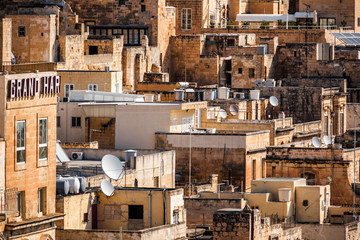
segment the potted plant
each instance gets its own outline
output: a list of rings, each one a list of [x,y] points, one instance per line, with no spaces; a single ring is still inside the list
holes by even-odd
[[[249,22],[243,22],[242,24],[242,28],[245,29],[250,29],[250,26],[249,28],[250,24]]]
[[[260,28],[263,29],[269,29],[270,22],[263,20],[260,25]]]

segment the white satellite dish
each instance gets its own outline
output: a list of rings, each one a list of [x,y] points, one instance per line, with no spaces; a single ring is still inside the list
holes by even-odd
[[[101,162],[103,170],[108,177],[114,180],[118,180],[124,176],[124,166],[122,162],[117,157],[110,154],[108,154],[103,157]]]
[[[324,137],[322,138],[324,143],[327,145],[332,144],[332,140],[329,136],[325,135],[326,136],[322,136]]]
[[[321,145],[321,140],[319,138],[315,137],[312,138],[312,143],[314,147],[319,148]]]
[[[270,104],[274,107],[278,106],[279,102],[277,98],[275,96],[271,96],[269,102],[270,100]]]
[[[114,187],[113,186],[108,180],[102,180],[101,183],[101,189],[104,194],[109,197],[113,195],[114,191]]]
[[[219,114],[221,118],[226,118],[227,117],[227,113],[224,109],[220,109]]]
[[[239,111],[238,107],[234,104],[230,105],[230,108],[229,109],[231,114],[235,116],[236,115],[237,115]]]

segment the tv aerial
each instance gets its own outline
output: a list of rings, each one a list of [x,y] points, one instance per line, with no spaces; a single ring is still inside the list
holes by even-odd
[[[312,139],[312,143],[315,148],[319,148],[321,146],[321,142],[320,138],[314,137]]]
[[[124,176],[124,165],[120,160],[120,159],[113,155],[109,154],[108,154],[103,157],[101,162],[102,168],[105,174],[110,178],[117,181],[118,180],[123,178]],[[107,180],[102,180],[101,185],[101,189],[104,194],[109,197],[113,195],[114,191],[114,186]]]
[[[230,112],[233,116],[237,115],[239,111],[239,108],[234,104],[230,105],[230,109],[229,107]]]
[[[322,137],[324,143],[327,145],[332,144],[332,140],[331,137],[330,137],[326,135],[324,137],[323,135],[323,139]]]
[[[220,109],[219,114],[222,119],[223,117],[223,119],[227,117],[227,113],[224,109]]]
[[[270,104],[274,107],[278,106],[279,102],[277,98],[275,96],[271,96],[269,102],[270,100]]]

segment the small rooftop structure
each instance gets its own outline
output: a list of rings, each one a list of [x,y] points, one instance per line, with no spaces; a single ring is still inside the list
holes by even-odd
[[[94,91],[84,90],[71,90],[70,93],[69,100],[75,102],[86,102],[90,101],[101,102],[144,102],[144,95],[128,94],[117,93],[107,92]]]

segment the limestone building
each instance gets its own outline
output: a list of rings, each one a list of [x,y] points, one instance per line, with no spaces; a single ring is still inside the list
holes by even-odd
[[[2,227],[2,233],[6,238],[21,239],[25,237],[51,239],[55,239],[55,227],[54,222],[62,218],[62,214],[55,214],[55,197],[56,155],[55,149],[56,137],[56,113],[57,95],[60,90],[60,78],[53,72],[43,72],[41,73],[11,74],[4,74],[0,76],[1,88],[0,113],[1,117],[0,124],[0,135],[4,142],[2,153],[7,157],[2,159],[2,196]]]

